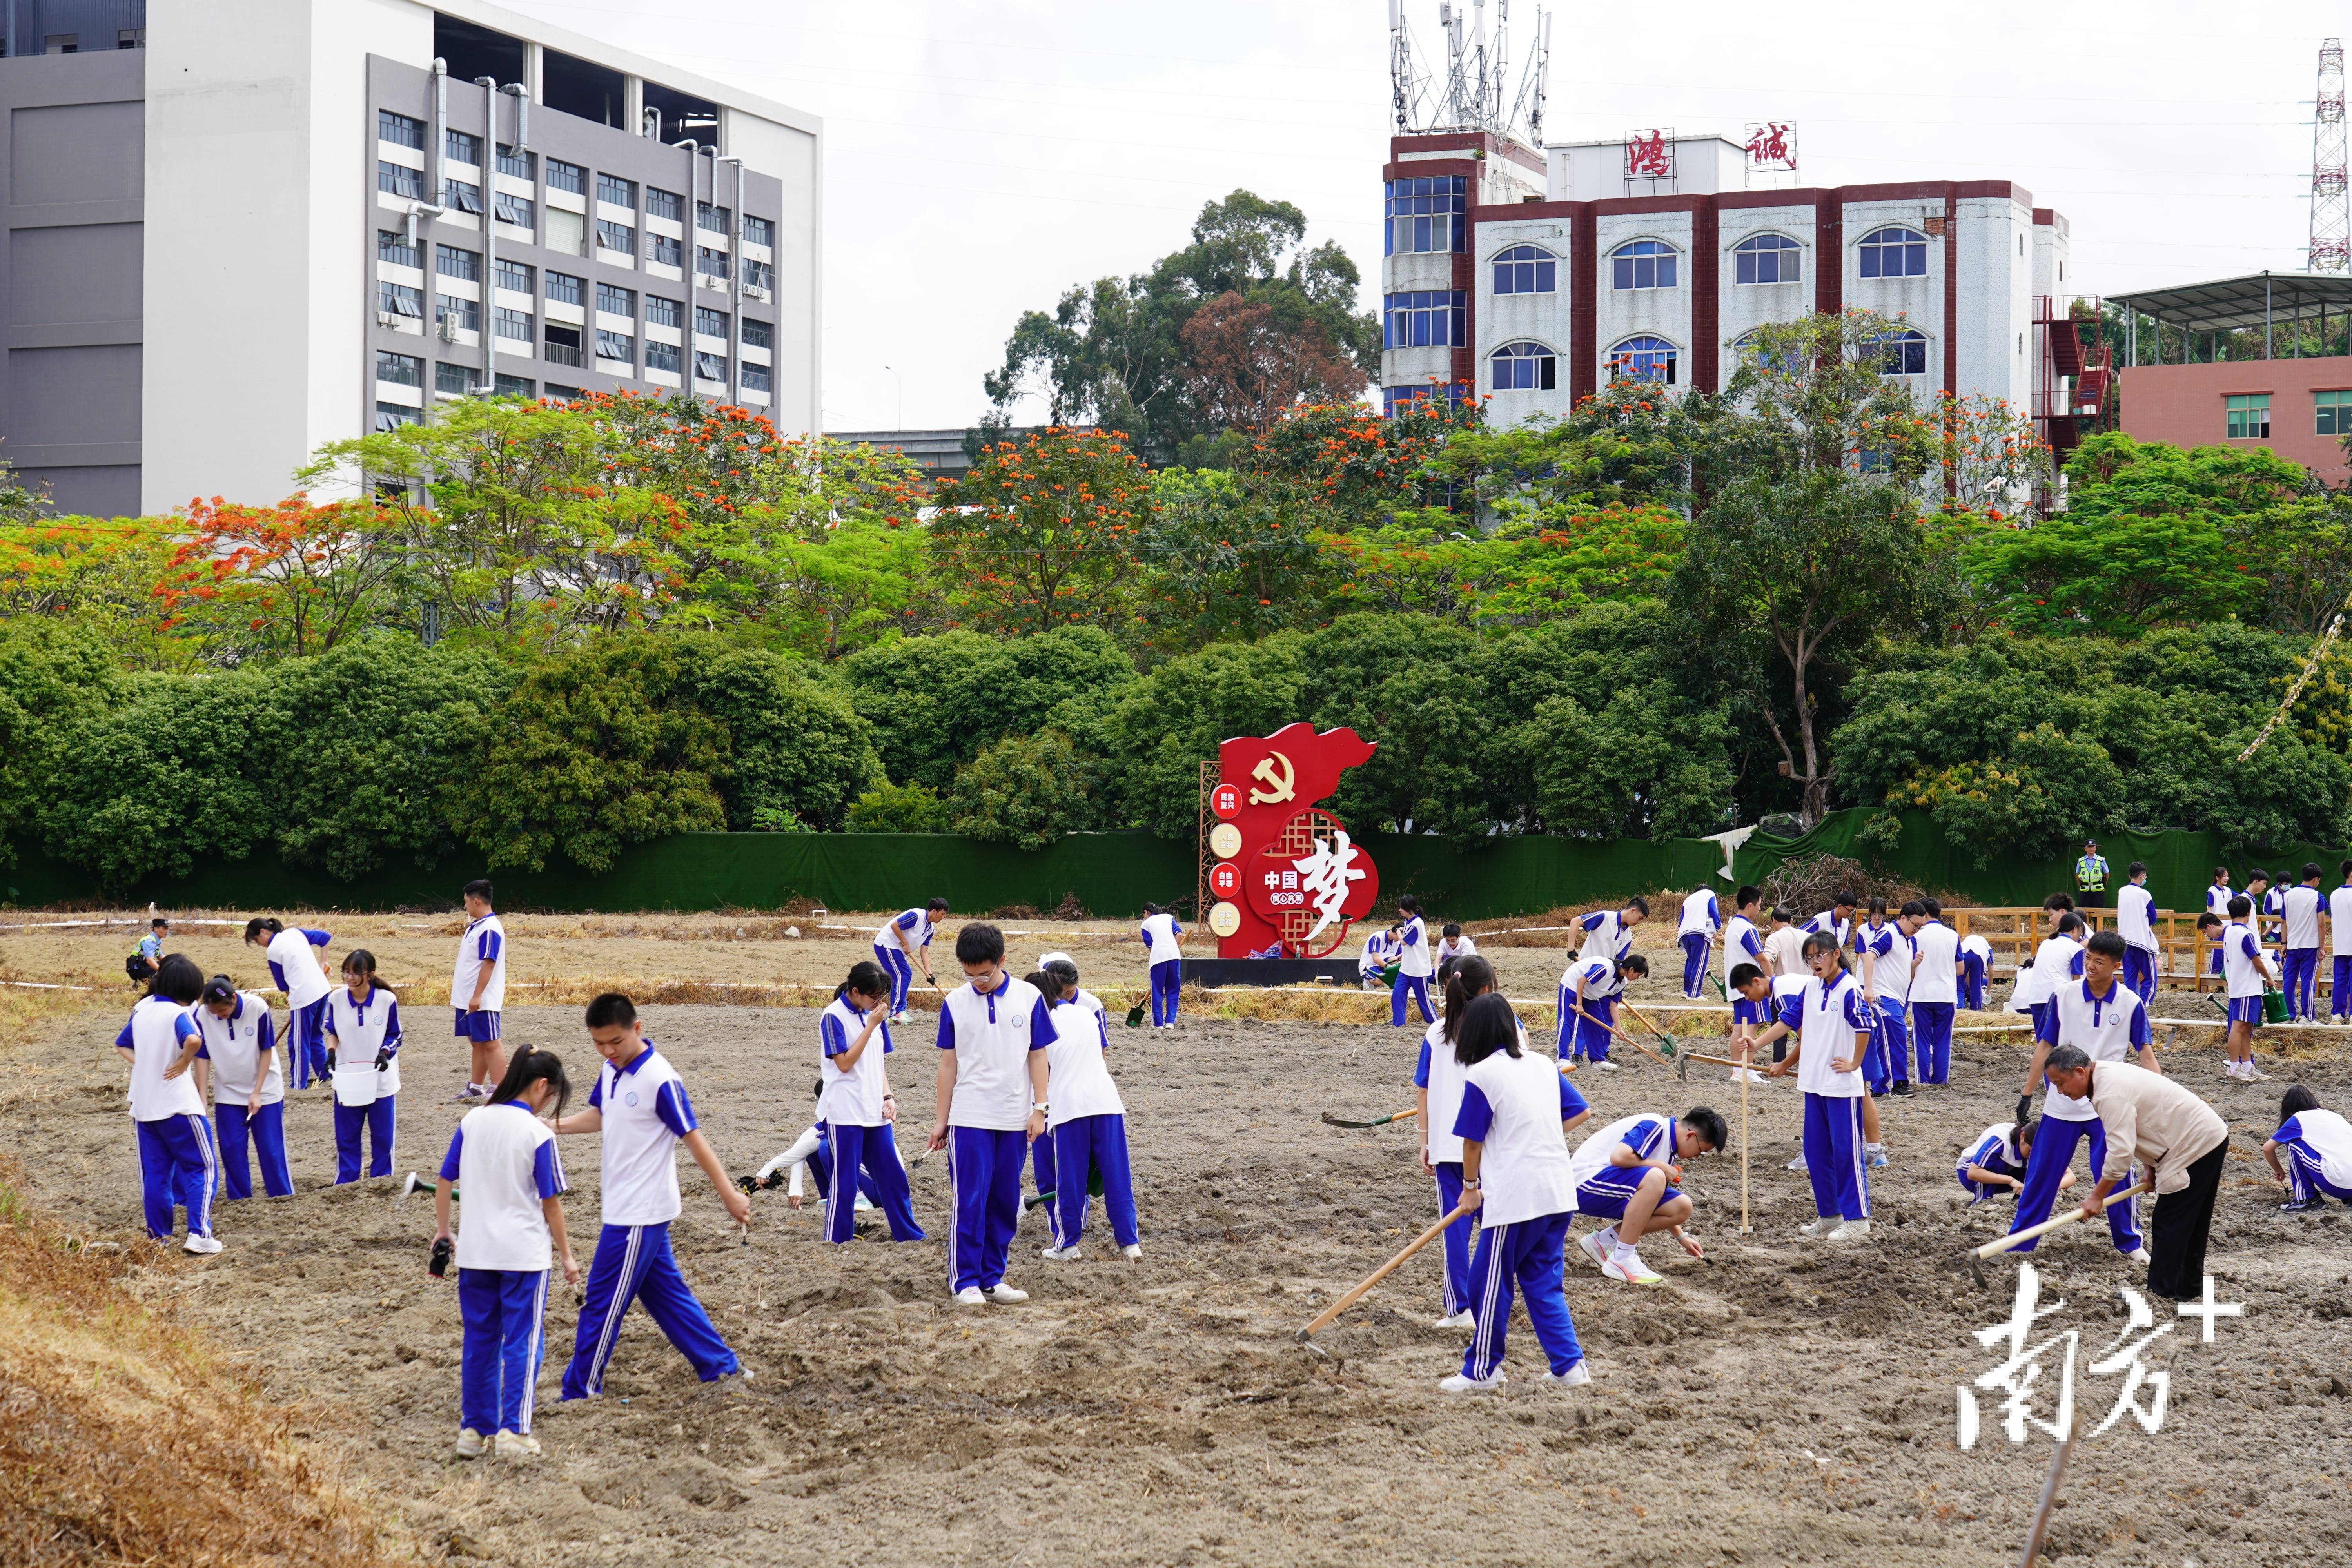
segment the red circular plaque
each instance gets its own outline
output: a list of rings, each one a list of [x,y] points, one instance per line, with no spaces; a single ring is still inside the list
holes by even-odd
[[[1239,815],[1243,805],[1242,795],[1238,786],[1229,783],[1221,783],[1213,789],[1211,803],[1213,812],[1221,820],[1230,821]]]
[[[1234,862],[1228,861],[1218,864],[1213,869],[1210,876],[1210,888],[1220,899],[1232,900],[1239,893],[1242,881],[1240,868]]]

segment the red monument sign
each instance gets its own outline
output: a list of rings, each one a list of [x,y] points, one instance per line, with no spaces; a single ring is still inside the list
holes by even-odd
[[[1342,772],[1370,760],[1376,748],[1345,727],[1319,733],[1300,721],[1265,737],[1236,737],[1220,744],[1220,782],[1211,790],[1210,805],[1219,823],[1209,839],[1216,858],[1209,883],[1218,900],[1208,920],[1223,958],[1327,956],[1345,942],[1349,925],[1369,914],[1378,892],[1377,868],[1340,820],[1314,805],[1335,792]]]

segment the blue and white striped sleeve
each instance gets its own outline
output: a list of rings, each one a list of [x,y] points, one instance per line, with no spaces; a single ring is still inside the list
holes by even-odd
[[[2053,1047],[2060,1043],[2059,1009],[2054,999],[2042,1008],[2039,1024],[2033,1035],[2036,1039]]]
[[[1752,923],[1748,923],[1742,934],[1742,945],[1749,956],[1760,962],[1763,955],[1762,947]]]
[[[184,1045],[189,1038],[201,1038],[201,1031],[195,1021],[188,1013],[184,1012],[177,1015],[173,1021],[174,1042]]]
[[[455,1182],[459,1180],[463,1138],[462,1123],[453,1132],[447,1150],[439,1170],[440,1179]]]
[[[1653,1157],[1653,1152],[1664,1131],[1664,1122],[1654,1118],[1646,1118],[1637,1123],[1623,1135],[1622,1142],[1634,1152],[1637,1157],[1645,1160]]]
[[[556,1150],[556,1141],[551,1137],[540,1142],[534,1155],[533,1167],[535,1190],[541,1200],[557,1196],[566,1191],[568,1186]]]
[[[845,1053],[848,1048],[845,1027],[838,1017],[829,1012],[820,1017],[820,1032],[823,1055],[828,1059]]]
[[[1465,1085],[1463,1101],[1452,1131],[1456,1136],[1468,1140],[1483,1142],[1491,1130],[1494,1117],[1490,1102],[1475,1083]]]
[[[2128,1032],[2129,1045],[2136,1049],[2145,1049],[2150,1043],[2150,1033],[2148,1017],[2144,1003],[2135,1003]]]
[[[698,1123],[683,1084],[675,1079],[663,1082],[656,1095],[655,1107],[657,1117],[675,1136],[681,1138],[697,1129]]]
[[[937,1037],[937,1048],[945,1051],[953,1051],[957,1047],[953,1009],[943,1003],[940,1014],[940,1020]]]
[[[1030,1051],[1044,1050],[1059,1038],[1058,1032],[1051,1020],[1048,1010],[1041,995],[1034,1004],[1030,1025]]]
[[[1797,991],[1781,999],[1779,1022],[1790,1031],[1801,1030],[1803,1019],[1804,994]]]
[[[477,944],[477,956],[484,963],[495,962],[499,956],[502,947],[502,937],[497,930],[485,929],[479,935]]]

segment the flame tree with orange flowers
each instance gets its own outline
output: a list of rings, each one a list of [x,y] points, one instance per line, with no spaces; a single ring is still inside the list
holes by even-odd
[[[1146,526],[1150,478],[1120,433],[1054,428],[1023,440],[989,445],[962,480],[940,486],[929,533],[940,588],[958,621],[978,629],[1013,633],[1043,631],[1071,623],[1104,624],[1119,621],[1136,584],[1139,542]]]

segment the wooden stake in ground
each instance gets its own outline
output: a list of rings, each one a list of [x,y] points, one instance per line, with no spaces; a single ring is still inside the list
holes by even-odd
[[[2074,1436],[2074,1423],[2070,1411],[2065,1430],[2059,1437],[2019,1564],[2019,1568],[2033,1568],[2047,1533],[2051,1517]]]
[[[1335,1300],[1331,1305],[1297,1332],[1297,1342],[1310,1345],[1312,1336],[1368,1293],[1381,1280],[1440,1235],[1450,1224],[1472,1212],[1467,1206],[1459,1205],[1423,1232],[1365,1279]]]
[[[1748,1106],[1749,1070],[1741,1070],[1738,1076],[1740,1094],[1741,1225],[1741,1235],[1746,1236],[1753,1233],[1749,1218],[1749,1145]]]

